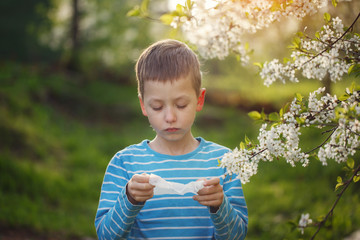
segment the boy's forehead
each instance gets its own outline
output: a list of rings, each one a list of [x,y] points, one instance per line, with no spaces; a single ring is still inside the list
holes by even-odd
[[[144,96],[149,94],[153,97],[152,98],[156,99],[156,96],[167,95],[171,94],[174,98],[178,98],[186,96],[193,93],[193,91],[196,95],[196,92],[193,86],[191,79],[187,78],[178,78],[180,79],[164,81],[153,80],[149,80],[144,82],[144,93],[143,91]]]
[[[166,88],[170,86],[174,87],[181,86],[192,86],[193,84],[192,79],[189,77],[180,77],[176,79],[160,80],[148,80],[144,81],[144,88],[151,86],[151,87],[155,86],[159,88]]]

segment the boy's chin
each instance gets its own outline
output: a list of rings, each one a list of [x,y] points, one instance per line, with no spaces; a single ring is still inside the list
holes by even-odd
[[[167,133],[161,136],[160,137],[164,140],[170,142],[178,142],[186,139],[188,135],[183,132],[179,131],[180,132],[172,133]]]

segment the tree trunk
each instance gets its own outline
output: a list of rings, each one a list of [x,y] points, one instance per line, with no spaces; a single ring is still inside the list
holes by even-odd
[[[332,92],[332,84],[329,74],[327,74],[323,80],[322,83],[323,81],[323,87],[325,87],[325,93],[327,93],[331,94]]]
[[[70,28],[70,40],[71,44],[70,51],[70,56],[67,63],[67,67],[69,70],[76,71],[78,70],[79,52],[80,45],[79,38],[79,25],[80,15],[79,4],[79,0],[72,0],[72,16]]]

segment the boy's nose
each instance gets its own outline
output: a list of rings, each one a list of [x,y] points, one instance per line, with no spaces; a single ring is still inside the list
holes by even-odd
[[[165,113],[165,121],[169,123],[174,122],[176,121],[176,117],[175,110],[172,108],[168,108]]]

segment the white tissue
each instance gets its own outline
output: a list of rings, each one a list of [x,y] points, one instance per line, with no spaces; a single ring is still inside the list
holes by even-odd
[[[150,184],[155,186],[154,191],[154,195],[173,194],[183,195],[190,192],[195,194],[204,187],[203,182],[204,184],[204,180],[197,181],[191,182],[187,184],[183,184],[174,182],[169,182],[158,176],[154,174],[150,174],[149,184],[150,182]]]

